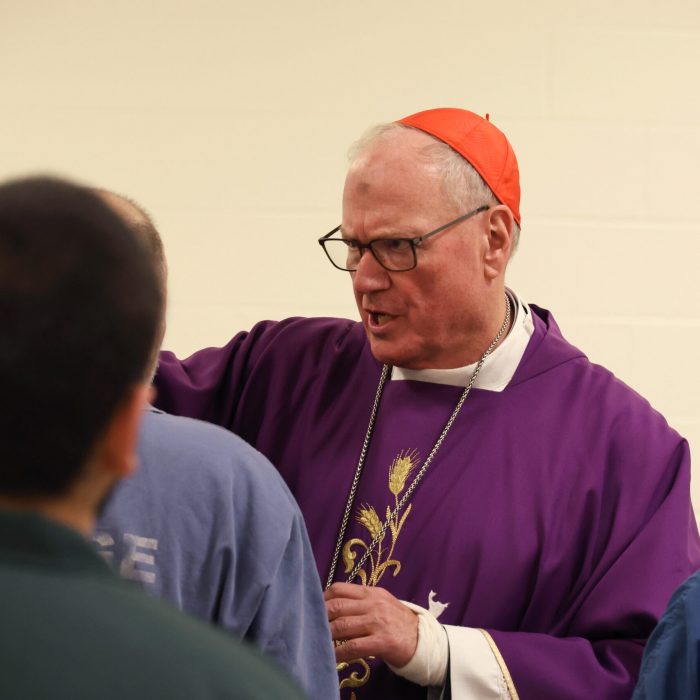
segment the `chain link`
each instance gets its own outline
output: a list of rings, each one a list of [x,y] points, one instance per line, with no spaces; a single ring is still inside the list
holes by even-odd
[[[364,463],[371,438],[378,409],[383,390],[389,371],[389,366],[384,364],[379,382],[373,405],[367,430],[358,463],[348,496],[346,506],[340,527],[337,542],[332,561],[325,588],[329,588],[332,583],[339,558],[339,556],[355,497],[356,490],[363,470]]]

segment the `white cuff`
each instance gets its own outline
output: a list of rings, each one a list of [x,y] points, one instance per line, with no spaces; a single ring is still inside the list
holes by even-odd
[[[444,626],[449,641],[450,657],[450,682],[452,698],[456,700],[517,700],[518,696],[505,663],[490,635],[486,631],[474,628],[446,625]]]
[[[449,657],[449,649],[447,633],[435,617],[426,609],[409,602],[401,601],[418,615],[418,640],[416,650],[412,658],[405,666],[398,668],[389,665],[390,669],[398,675],[412,682],[422,686],[442,686],[445,682]]]

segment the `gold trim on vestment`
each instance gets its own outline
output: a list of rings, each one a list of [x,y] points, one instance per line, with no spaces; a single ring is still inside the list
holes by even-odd
[[[497,661],[504,678],[509,694],[511,700],[519,700],[518,694],[509,671],[504,659],[493,638],[486,630],[479,628],[479,631],[483,634]]]

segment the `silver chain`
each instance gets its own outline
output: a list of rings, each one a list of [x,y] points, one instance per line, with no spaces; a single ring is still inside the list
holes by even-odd
[[[330,569],[326,585],[326,590],[332,584],[339,556],[355,497],[356,490],[363,470],[364,463],[371,438],[378,408],[383,390],[384,385],[389,372],[389,365],[385,364],[383,367],[373,405],[368,426],[363,445],[349,493],[344,513],[340,527],[339,534]]]
[[[478,362],[454,409],[429,454],[408,488],[384,522],[363,555],[351,571],[347,583],[352,582],[377,545],[383,538],[390,524],[411,497],[433,460],[450,430],[470,392],[486,359],[495,348],[508,328],[511,317],[511,301],[506,292],[506,313],[503,324],[493,340]],[[327,590],[332,584],[355,498],[355,495],[363,469],[366,456],[373,432],[377,413],[386,380],[390,371],[389,365],[384,365],[381,374],[363,446],[349,493],[340,529],[326,584]]]

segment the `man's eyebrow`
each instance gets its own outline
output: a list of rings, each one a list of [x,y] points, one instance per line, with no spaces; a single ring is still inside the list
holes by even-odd
[[[381,232],[370,237],[369,240],[398,238],[405,239],[410,239],[421,236],[422,233],[415,231],[411,232],[410,230],[397,230],[395,231],[389,231]],[[344,231],[341,226],[339,232],[338,230],[339,235],[348,240],[360,240],[355,236],[353,236]]]

